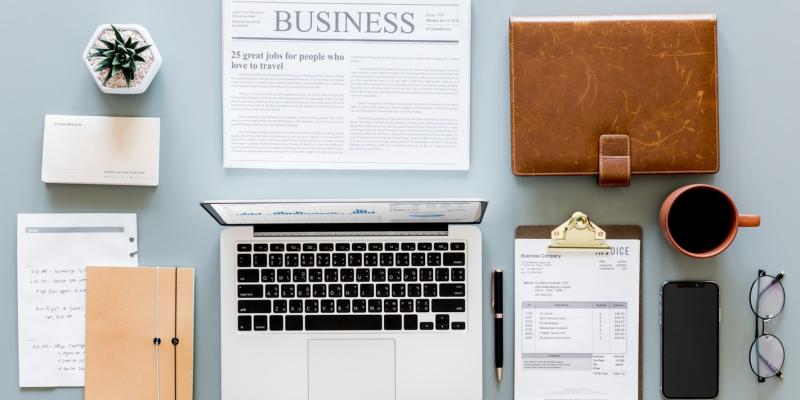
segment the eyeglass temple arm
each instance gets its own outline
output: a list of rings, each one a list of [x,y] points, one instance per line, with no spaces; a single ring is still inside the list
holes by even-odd
[[[762,290],[760,290],[758,295],[760,299],[761,295],[777,283],[784,277],[785,273],[781,272],[774,277],[773,281]],[[758,276],[761,277],[762,275]]]
[[[780,370],[779,370],[771,363],[759,353],[758,354],[759,359],[769,368],[772,373],[776,375],[780,374]]]
[[[755,315],[755,340],[757,341],[759,334],[759,322],[760,318],[758,314],[760,300],[762,292],[760,288],[761,277],[766,275],[766,271],[759,269],[758,273],[758,277],[754,283],[756,286],[757,284],[758,294],[755,300],[756,301],[754,313]]]

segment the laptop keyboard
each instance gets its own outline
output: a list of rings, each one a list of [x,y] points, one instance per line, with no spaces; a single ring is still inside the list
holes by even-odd
[[[466,330],[466,244],[461,241],[326,242],[265,242],[237,243],[236,255],[238,310],[238,331],[419,331]]]

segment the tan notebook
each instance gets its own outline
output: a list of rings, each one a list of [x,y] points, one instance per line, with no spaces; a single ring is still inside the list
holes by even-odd
[[[87,267],[86,321],[85,400],[129,399],[134,400],[157,399],[192,400],[193,382],[194,268],[127,268]]]
[[[512,145],[512,169],[515,175],[598,175],[600,186],[627,186],[632,174],[714,173],[719,169],[717,82],[716,16],[709,14],[690,15],[579,16],[567,17],[512,17],[509,26]]]

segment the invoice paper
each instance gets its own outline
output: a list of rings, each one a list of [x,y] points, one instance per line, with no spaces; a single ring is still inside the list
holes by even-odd
[[[84,377],[86,266],[98,265],[133,266],[138,265],[136,214],[18,214],[17,231],[18,327],[19,387],[84,386]]]
[[[469,170],[470,109],[470,1],[394,0],[372,0],[353,2],[322,0],[286,2],[223,0],[223,105],[224,167],[240,168]]]
[[[515,243],[515,398],[529,400],[633,400],[638,399],[639,371],[639,336],[640,240],[607,240],[612,249],[611,254],[583,253],[549,254],[550,239],[517,239]]]

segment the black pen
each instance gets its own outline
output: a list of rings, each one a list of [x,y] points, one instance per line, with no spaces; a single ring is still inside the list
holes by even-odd
[[[494,329],[495,335],[494,339],[495,349],[495,357],[496,377],[498,382],[502,379],[503,356],[503,313],[502,309],[503,291],[503,270],[498,268],[493,270],[491,274],[491,289],[490,300],[494,315]]]

